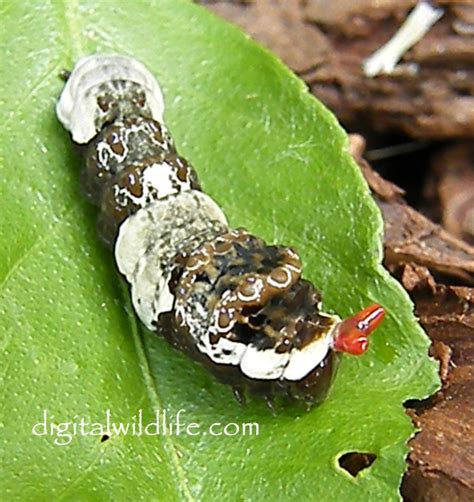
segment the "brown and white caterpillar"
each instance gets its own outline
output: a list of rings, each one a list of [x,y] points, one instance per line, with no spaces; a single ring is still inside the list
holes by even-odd
[[[57,116],[77,144],[83,145],[85,167],[82,177],[83,189],[88,199],[99,208],[98,231],[102,240],[113,249],[118,269],[130,284],[132,300],[136,313],[146,327],[165,337],[174,347],[206,365],[221,381],[230,384],[238,396],[246,390],[263,396],[269,401],[277,395],[303,400],[310,404],[320,401],[326,395],[337,367],[338,353],[363,354],[368,346],[367,336],[383,321],[384,308],[375,304],[343,321],[339,317],[321,312],[321,294],[309,281],[301,278],[302,265],[298,254],[291,248],[268,244],[242,229],[229,229],[225,216],[217,203],[202,191],[194,168],[177,153],[173,140],[163,121],[164,101],[159,85],[148,69],[135,59],[116,55],[95,55],[80,59],[69,76],[57,105]]]

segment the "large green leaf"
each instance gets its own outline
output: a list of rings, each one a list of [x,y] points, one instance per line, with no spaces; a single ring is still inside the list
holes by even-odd
[[[427,396],[437,386],[436,367],[426,356],[428,341],[412,316],[412,305],[397,283],[380,266],[382,220],[353,161],[347,153],[347,138],[334,118],[281,63],[234,28],[186,1],[28,1],[1,4],[3,52],[1,102],[5,114],[1,132],[2,151],[1,246],[0,276],[2,365],[2,497],[6,500],[290,500],[396,500],[412,425],[402,409],[403,400]],[[134,318],[111,258],[95,238],[94,211],[78,194],[80,161],[54,115],[54,103],[63,85],[56,75],[80,56],[95,52],[119,52],[140,58],[158,77],[166,94],[166,119],[181,151],[196,166],[205,189],[223,206],[233,225],[245,227],[268,240],[297,247],[305,263],[305,274],[324,291],[324,308],[344,316],[375,300],[388,308],[388,319],[374,337],[370,352],[362,358],[344,358],[331,395],[324,404],[308,413],[295,406],[272,415],[263,402],[253,399],[244,407],[236,402],[230,389],[214,381],[205,369],[170,348],[163,340],[143,331]],[[144,423],[152,420],[155,410],[166,409],[170,416],[185,408],[185,422],[198,422],[204,432],[213,422],[259,422],[259,436],[113,436],[103,443],[98,436],[75,436],[68,446],[56,446],[54,436],[34,436],[31,429],[46,409],[55,423],[81,419],[104,422],[105,410],[110,409],[114,420],[129,421],[142,408]],[[346,451],[374,452],[378,458],[354,479],[338,465],[337,458]]]

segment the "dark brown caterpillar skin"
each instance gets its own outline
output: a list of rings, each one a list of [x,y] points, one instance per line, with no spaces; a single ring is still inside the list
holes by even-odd
[[[331,323],[331,319],[318,313],[318,305],[321,299],[320,294],[310,283],[297,276],[282,294],[275,294],[270,298],[261,298],[262,304],[246,305],[242,302],[241,307],[254,310],[254,315],[250,312],[239,319],[239,323],[235,330],[239,332],[240,339],[252,339],[254,344],[263,349],[277,346],[281,352],[290,350],[294,347],[303,347],[313,339],[315,330],[325,331]],[[157,330],[171,345],[205,365],[218,380],[232,386],[237,396],[244,395],[246,391],[264,397],[270,404],[275,396],[284,396],[291,399],[304,401],[311,405],[319,403],[326,397],[337,369],[340,358],[336,352],[330,351],[320,364],[303,379],[298,381],[278,380],[258,380],[244,376],[238,367],[213,363],[206,355],[199,351],[188,331],[179,324],[174,313],[167,313],[160,316]],[[194,267],[193,273],[199,279],[193,284],[196,289],[200,283],[213,283],[212,290],[206,296],[206,302],[212,304],[207,310],[213,310],[223,291],[236,288],[236,284],[242,283],[242,278],[249,274],[270,274],[288,259],[287,249],[279,246],[266,246],[264,241],[249,234],[244,230],[238,230],[230,234],[221,235],[216,238],[219,242],[218,246],[212,246],[212,240],[203,246],[209,251],[217,248],[218,254],[212,258],[206,266]],[[173,279],[172,290],[179,298],[178,285],[183,282],[183,271],[181,267]],[[293,325],[293,331],[282,337],[278,333],[286,325]],[[185,296],[192,293],[189,287],[182,293],[185,302]],[[188,257],[181,258],[182,263],[191,265]],[[290,255],[290,260],[296,264],[298,260],[295,255]]]
[[[303,401],[310,405],[320,402],[328,392],[339,362],[339,355],[333,349],[334,343],[343,351],[362,354],[361,330],[368,334],[381,316],[374,310],[344,322],[349,327],[339,336],[340,318],[320,312],[321,295],[311,283],[301,278],[301,261],[291,248],[271,245],[241,229],[229,230],[222,212],[210,198],[202,194],[195,170],[176,150],[172,137],[161,120],[162,100],[156,81],[141,64],[130,58],[115,56],[93,56],[80,61],[72,73],[58,104],[58,117],[79,141],[87,144],[84,149],[85,166],[82,176],[83,191],[90,202],[99,207],[98,227],[100,238],[114,250],[119,270],[131,284],[132,301],[139,317],[147,327],[162,336],[174,347],[206,366],[220,381],[231,385],[240,397],[247,391],[262,396],[270,403],[274,397]]]
[[[239,401],[243,401],[246,392],[265,399],[272,409],[274,400],[282,395],[285,400],[303,401],[310,407],[321,403],[327,396],[339,365],[340,355],[332,350],[317,367],[304,378],[299,381],[273,380],[267,381],[250,378],[243,374],[238,367],[229,365],[219,365],[212,362],[206,355],[199,351],[186,331],[177,327],[172,313],[161,314],[157,333],[162,336],[176,349],[186,354],[206,367],[220,382],[230,385]]]
[[[136,116],[126,116],[121,120],[117,120],[102,129],[85,148],[85,169],[82,174],[83,193],[92,204],[99,206],[98,231],[100,238],[108,247],[113,248],[119,225],[140,207],[130,201],[126,202],[115,194],[117,187],[126,189],[135,196],[140,196],[142,192],[140,177],[152,163],[167,162],[175,166],[179,179],[190,179],[192,189],[199,189],[197,175],[187,161],[177,154],[172,138],[164,125],[148,117]]]
[[[165,126],[152,119],[140,116],[134,116],[114,121],[105,127],[88,143],[85,155],[85,169],[83,173],[82,182],[85,193],[91,203],[99,206],[104,187],[113,180],[114,176],[125,167],[153,157],[163,158],[166,153],[176,153],[174,143]]]
[[[199,189],[200,185],[195,171],[188,162],[176,153],[173,141],[165,129],[146,119],[135,117],[105,126],[101,131],[87,146],[85,151],[86,167],[82,176],[83,188],[89,200],[99,206],[98,231],[102,241],[111,248],[115,241],[120,224],[129,216],[138,210],[138,206],[132,203],[124,204],[114,194],[114,187],[125,187],[139,196],[141,189],[139,174],[153,162],[166,161],[175,165],[183,180],[188,178],[193,189]],[[246,391],[263,397],[270,401],[277,395],[314,404],[321,402],[326,396],[338,365],[339,356],[331,350],[321,363],[303,379],[298,381],[274,380],[258,380],[245,376],[237,366],[217,364],[199,350],[187,331],[177,322],[174,311],[160,315],[155,325],[157,332],[176,348],[204,365],[223,383],[230,384],[237,394],[244,395]],[[263,303],[259,307],[260,315],[273,320],[273,337],[261,336],[260,345],[267,340],[267,346],[287,339],[278,338],[278,330],[293,317],[300,320],[311,318],[319,322],[311,325],[312,331],[306,334],[309,338],[305,341],[304,332],[308,325],[301,323],[299,341],[296,331],[292,335],[298,343],[289,343],[285,350],[311,341],[314,337],[314,328],[319,326],[323,334],[331,323],[329,318],[318,316],[318,306],[322,296],[309,282],[299,279],[292,283],[293,289],[289,295],[287,289],[273,299],[273,303]],[[209,296],[217,300],[225,289],[234,289],[244,275],[254,273],[269,275],[276,269],[287,249],[280,246],[268,246],[260,239],[245,233],[253,245],[245,252],[216,256],[210,266],[219,269],[220,279]],[[152,124],[160,133],[157,141],[143,134],[130,134],[124,142],[124,128],[137,123]],[[98,151],[105,141],[121,160],[111,157],[107,163],[98,161]],[[173,281],[177,287],[190,257],[176,256],[176,262],[184,262],[184,267],[176,265]],[[247,328],[246,339],[257,339],[260,328],[243,323],[239,326]],[[205,274],[204,269],[199,276],[202,281]],[[228,258],[224,263],[223,256]]]

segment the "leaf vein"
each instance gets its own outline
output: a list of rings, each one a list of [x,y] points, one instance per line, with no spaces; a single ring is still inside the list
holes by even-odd
[[[25,104],[29,104],[30,100],[45,83],[45,80],[52,74],[59,71],[60,64],[56,64],[53,68],[50,69],[37,80],[29,91],[19,103],[9,112],[7,118],[1,125],[0,130],[2,131],[6,130],[7,126],[12,122],[12,120],[17,118],[18,112],[22,109]]]
[[[74,61],[82,54],[83,50],[81,39],[81,32],[79,20],[78,9],[79,5],[77,0],[62,0],[63,9],[63,15],[65,23],[65,26],[69,36],[71,51],[71,57]]]
[[[164,408],[156,386],[152,377],[151,370],[144,346],[143,332],[133,312],[133,308],[130,301],[130,296],[127,285],[122,280],[121,285],[123,294],[127,304],[127,313],[131,326],[137,354],[145,385],[150,401],[155,408],[161,410]],[[169,435],[164,435],[163,438],[164,445],[177,476],[175,479],[178,481],[178,488],[181,492],[187,501],[194,501],[194,498],[190,492],[187,485],[185,473],[182,466],[179,461],[178,452],[176,446]]]

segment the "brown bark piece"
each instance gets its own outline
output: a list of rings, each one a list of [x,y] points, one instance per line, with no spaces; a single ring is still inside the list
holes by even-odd
[[[407,264],[399,267],[396,273],[416,304],[416,311],[421,323],[436,344],[433,348],[434,354],[438,356],[444,366],[441,376],[446,379],[448,372],[448,363],[452,363],[453,367],[470,366],[474,369],[474,288],[459,286],[451,286],[437,283],[426,267],[413,264]]]
[[[452,349],[447,345],[442,342],[434,341],[430,351],[430,355],[439,361],[440,365],[439,373],[442,381],[444,384],[446,383],[449,370],[449,366],[451,361],[452,355]]]
[[[456,287],[437,284],[426,268],[409,265],[402,268],[401,279],[416,304],[416,311],[422,325],[434,341],[432,353],[441,359],[441,374],[444,383],[441,392],[427,403],[422,403],[408,411],[421,431],[410,442],[409,468],[405,477],[402,489],[405,499],[413,501],[461,501],[474,500],[474,330],[474,288]]]
[[[414,47],[405,54],[398,66],[392,74],[368,78],[363,75],[362,62],[392,37],[415,4],[417,0],[366,0],[355,2],[348,0],[337,0],[331,3],[320,0],[309,0],[306,9],[306,18],[326,33],[332,49],[331,58],[306,77],[315,95],[321,98],[345,123],[356,126],[360,118],[368,119],[371,126],[378,130],[397,129],[417,138],[439,138],[470,137],[474,136],[474,45],[467,33],[472,27],[468,22],[474,10],[474,6],[467,1],[450,1],[438,2],[445,10],[445,14]]]
[[[365,177],[383,214],[385,225],[384,245],[385,249],[385,263],[390,270],[404,263],[413,263],[425,266],[434,273],[443,274],[460,279],[466,284],[474,284],[474,247],[456,238],[406,204],[401,196],[403,192],[392,183],[388,182],[375,172],[361,156],[360,140],[360,136],[351,135],[351,150]]]
[[[474,284],[474,248],[451,235],[403,202],[389,202],[380,199],[378,203],[383,213],[385,224],[385,263],[389,268],[402,262],[413,262],[427,266],[431,271],[456,277],[468,284]]]
[[[473,407],[474,397],[474,371],[472,366],[452,368],[448,383],[432,407],[417,414],[415,411],[412,415],[416,425],[422,429],[410,443],[411,451],[408,462],[409,467],[402,486],[402,492],[406,500],[429,502],[439,501],[464,502],[474,499],[474,433],[473,429],[474,417]]]
[[[434,190],[441,207],[441,218],[443,227],[455,236],[462,239],[474,245],[474,142],[461,142],[444,149],[434,157],[432,162],[436,183]]]
[[[259,0],[251,2],[233,2],[223,1],[213,2],[207,6],[217,14],[233,22],[242,28],[257,41],[274,52],[296,72],[305,72],[323,62],[330,47],[323,34],[304,21],[302,11],[299,0]]]
[[[209,6],[213,11],[241,26],[244,30],[283,59],[288,66],[301,75],[310,86],[313,93],[318,97],[347,125],[360,130],[360,121],[367,123],[378,130],[398,130],[417,138],[454,138],[474,136],[474,45],[472,41],[474,6],[471,0],[441,0],[436,2],[445,9],[445,14],[429,31],[422,40],[407,52],[393,73],[370,78],[363,75],[362,62],[393,36],[415,4],[417,0],[306,0],[255,0],[251,2],[212,2]]]

